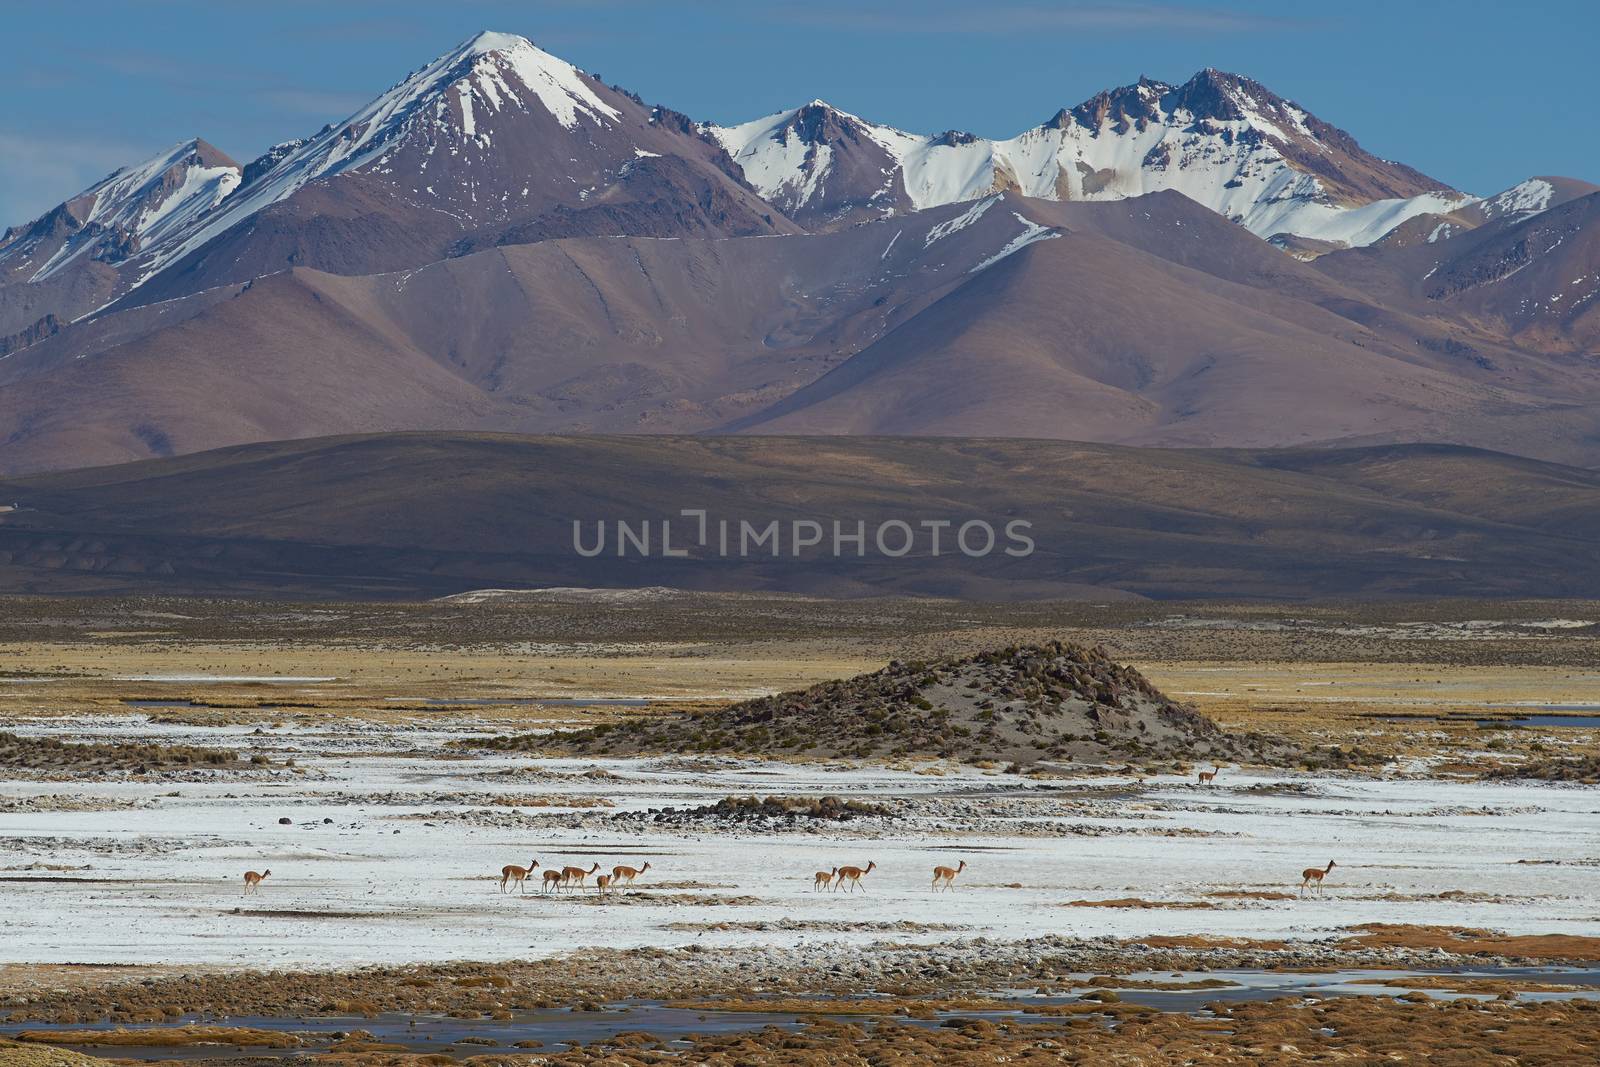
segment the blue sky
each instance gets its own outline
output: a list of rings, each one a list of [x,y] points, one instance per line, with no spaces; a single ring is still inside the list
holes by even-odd
[[[819,97],[872,119],[920,132],[957,128],[1007,137],[1104,88],[1131,82],[1140,74],[1177,81],[1208,65],[1247,74],[1356,136],[1369,149],[1471,192],[1490,193],[1536,173],[1600,179],[1592,52],[1600,36],[1600,4],[1365,1],[1317,4],[1250,2],[1055,3],[976,0],[644,3],[621,0],[431,0],[280,0],[267,4],[84,0],[49,5],[0,0],[0,37],[7,41],[0,93],[0,224],[25,221],[109,172],[189,136],[203,136],[243,162],[272,143],[338,120],[412,69],[482,28],[517,32],[592,72],[699,119],[742,120]]]

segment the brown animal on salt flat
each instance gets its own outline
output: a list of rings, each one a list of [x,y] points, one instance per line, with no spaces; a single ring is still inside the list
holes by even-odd
[[[260,885],[263,880],[271,875],[272,871],[268,869],[261,872],[249,871],[244,874],[244,893],[249,894],[258,891]]]
[[[1325,868],[1321,869],[1313,867],[1305,869],[1302,873],[1303,880],[1300,889],[1301,893],[1304,893],[1308,885],[1314,885],[1318,895],[1322,895],[1325,875],[1331,871],[1335,865],[1334,861],[1330,860]]]
[[[543,882],[543,892],[547,894],[554,890],[559,890],[564,877],[562,870],[552,869],[547,869],[542,876]]]
[[[603,874],[596,877],[596,890],[599,895],[603,897],[607,894],[613,881],[613,876]]]
[[[947,890],[953,887],[953,882],[956,876],[966,868],[965,860],[961,860],[957,868],[952,868],[945,866],[938,866],[934,867],[931,890],[938,889],[941,885]]]
[[[816,891],[828,888],[831,884],[839,869],[835,867],[829,871],[819,871],[815,872],[814,877],[813,890]]]
[[[567,866],[562,869],[562,885],[569,885],[575,882],[580,886],[586,882],[588,876],[599,870],[600,866],[597,862],[588,870],[573,866]]]
[[[502,892],[506,891],[508,884],[515,883],[524,893],[527,879],[533,869],[539,866],[538,861],[534,858],[527,867],[508,865],[502,868],[502,874],[499,885]]]
[[[852,866],[842,866],[837,869],[837,876],[833,887],[835,892],[842,885],[848,883],[850,887],[849,891],[853,893],[858,886],[865,893],[864,887],[860,885],[860,879],[866,874],[875,869],[875,861],[869,861],[869,865],[864,869]]]
[[[1198,773],[1198,784],[1208,785],[1212,783],[1217,775],[1221,770],[1220,766],[1216,766],[1211,772],[1202,771]]]
[[[635,869],[631,867],[620,865],[613,868],[612,873],[612,880],[615,885],[625,882],[629,885],[633,884],[636,877],[650,869],[650,864],[647,860],[641,868]]]

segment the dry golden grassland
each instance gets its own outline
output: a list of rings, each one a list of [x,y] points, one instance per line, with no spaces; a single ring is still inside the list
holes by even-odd
[[[829,601],[789,596],[664,593],[638,597],[518,598],[389,605],[314,605],[168,599],[114,601],[13,598],[0,603],[0,718],[126,712],[129,698],[192,702],[187,706],[148,709],[155,716],[203,725],[258,720],[269,703],[273,720],[288,723],[331,715],[388,722],[422,721],[437,710],[428,699],[514,700],[472,707],[474,716],[510,731],[597,724],[620,717],[707,706],[877,669],[890,658],[923,658],[1051,639],[1104,644],[1121,660],[1135,664],[1160,688],[1234,729],[1282,733],[1297,741],[1354,746],[1377,756],[1427,758],[1440,773],[1471,773],[1540,758],[1596,756],[1600,731],[1565,729],[1553,751],[1550,732],[1506,729],[1479,720],[1517,716],[1517,704],[1600,704],[1600,605],[1583,602],[1460,602],[1298,605],[1042,603],[987,605],[935,600]],[[655,698],[650,710],[522,703],[533,698],[569,699],[595,696]],[[265,676],[319,679],[285,684],[139,681],[158,676]]]

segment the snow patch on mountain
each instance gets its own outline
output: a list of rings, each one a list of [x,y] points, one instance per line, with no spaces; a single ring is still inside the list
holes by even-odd
[[[930,137],[875,124],[819,102],[736,126],[703,128],[724,146],[758,192],[793,211],[838,191],[826,183],[832,152],[850,147],[842,139],[806,141],[801,129],[846,129],[881,149],[889,164],[887,181],[913,211],[969,200],[1012,188],[1026,196],[1055,200],[1110,200],[1175,190],[1265,238],[1284,233],[1347,245],[1369,244],[1414,215],[1452,210],[1473,200],[1443,186],[1412,196],[1382,196],[1383,190],[1409,192],[1428,183],[1422,175],[1367,155],[1345,135],[1246,79],[1206,70],[1181,87],[1149,81],[1103,94],[1011,139],[991,140],[954,132]],[[835,124],[797,122],[803,111],[825,107]]]
[[[939,240],[963,229],[979,220],[989,208],[999,201],[1000,197],[992,197],[980,201],[960,215],[944,221],[930,228],[924,240],[924,248],[930,247]]]
[[[995,187],[992,156],[984,143],[947,144],[926,140],[902,152],[899,159],[904,187],[915,208],[919,210],[987,194]]]
[[[1473,198],[1454,194],[1424,194],[1416,197],[1380,200],[1354,207],[1340,207],[1312,201],[1287,202],[1279,205],[1265,205],[1252,215],[1256,225],[1246,224],[1252,231],[1264,236],[1288,233],[1301,237],[1359,247],[1372,244],[1404,222],[1418,215],[1448,213],[1473,202]]]
[[[115,240],[131,252],[158,242],[177,232],[219,203],[240,184],[241,170],[235,163],[219,161],[212,150],[195,139],[177,144],[139,164],[118,170],[69,202],[69,211],[87,206],[77,235],[65,242],[31,278],[37,282],[51,277],[100,243],[99,238]]]
[[[1529,216],[1548,210],[1555,193],[1555,187],[1549,182],[1540,178],[1531,178],[1479,203],[1479,208],[1487,221],[1510,216]]]
[[[733,126],[706,125],[700,129],[723,147],[740,167],[746,180],[764,199],[792,206],[804,205],[823,192],[832,160],[832,145],[806,141],[797,127],[804,112],[819,108],[881,150],[890,166],[884,172],[886,193],[899,183],[915,211],[981,197],[993,190],[989,142],[954,144],[876,124],[816,99],[806,105]]]
[[[733,127],[706,126],[701,130],[725,149],[739,166],[745,179],[764,199],[776,203],[805,203],[814,198],[821,190],[831,167],[832,151],[830,145],[809,143],[793,128],[805,107],[771,114]],[[839,111],[840,116],[860,123],[855,117]],[[814,100],[808,107],[829,106]]]
[[[1035,223],[1014,211],[1013,216],[1024,226],[1023,232],[1013,239],[997,253],[982,261],[972,268],[968,273],[976,273],[989,267],[1031,244],[1061,236],[1060,232],[1052,228]]]
[[[1164,122],[1150,121],[1119,132],[1110,118],[1095,126],[1082,126],[1077,119],[1058,128],[1042,127],[996,145],[996,156],[1007,163],[1020,191],[1029,196],[1068,200],[1110,200],[1174,190],[1236,222],[1266,239],[1281,233],[1354,245],[1367,245],[1413,215],[1449,210],[1470,199],[1452,192],[1379,200],[1355,206],[1333,201],[1320,178],[1291,166],[1272,139],[1288,136],[1247,108],[1238,120],[1201,119],[1182,107],[1166,113]]]
[[[525,38],[511,34],[484,32],[465,44],[462,49],[476,57],[471,75],[463,82],[473,90],[483,94],[492,110],[501,110],[501,97],[526,109],[526,105],[515,86],[505,76],[511,73],[522,87],[533,92],[540,102],[566,129],[577,129],[581,116],[597,124],[621,119],[620,113],[605,103],[584,80],[576,67],[538,48]]]

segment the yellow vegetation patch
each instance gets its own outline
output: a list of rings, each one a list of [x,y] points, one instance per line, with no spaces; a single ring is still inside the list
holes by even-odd
[[[1067,902],[1060,906],[1067,907],[1144,909],[1179,910],[1216,910],[1220,905],[1207,901],[1153,901],[1140,898],[1115,898],[1099,900],[1076,900]]]
[[[107,1061],[74,1052],[51,1048],[31,1047],[0,1038],[0,1063],[8,1067],[110,1067]]]
[[[24,1043],[89,1046],[187,1047],[210,1045],[223,1045],[281,1049],[301,1047],[303,1043],[299,1037],[288,1033],[242,1028],[195,1026],[165,1028],[53,1031],[32,1030],[19,1032],[16,1039]]]
[[[1569,935],[1507,935],[1488,930],[1463,927],[1370,923],[1354,927],[1354,933],[1344,940],[1365,947],[1427,949],[1439,948],[1456,954],[1490,953],[1498,955],[1593,961],[1600,960],[1600,937]]]

